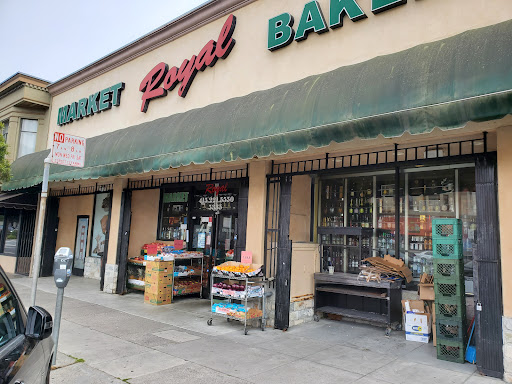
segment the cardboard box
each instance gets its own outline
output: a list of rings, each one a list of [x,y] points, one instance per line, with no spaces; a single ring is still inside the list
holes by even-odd
[[[431,333],[432,324],[431,321],[431,317],[430,313],[406,313],[405,331],[410,333],[423,334],[427,335]]]
[[[159,294],[149,293],[145,292],[144,297],[144,302],[149,304],[152,305],[162,305],[171,304],[172,299],[172,295],[170,293],[168,294]]]
[[[167,273],[173,273],[174,263],[173,261],[146,261],[146,273],[151,272],[159,272],[164,274]]]
[[[173,279],[173,277],[172,272],[163,272],[147,271],[145,275],[145,282],[150,283],[172,283]]]
[[[421,300],[431,301],[435,300],[435,294],[433,280],[433,276],[423,273],[420,278],[420,282],[418,286],[418,292]]]
[[[420,334],[406,332],[406,340],[409,341],[419,342],[424,343],[428,343],[429,341],[430,335]]]
[[[170,294],[172,291],[172,286],[173,288],[172,282],[170,283],[147,283],[146,281],[145,286],[145,292],[155,294],[159,294],[157,293],[164,294]]]
[[[404,321],[404,327],[406,334],[406,340],[425,343],[429,342],[432,326],[432,322],[430,310],[423,300],[402,300],[402,305]]]

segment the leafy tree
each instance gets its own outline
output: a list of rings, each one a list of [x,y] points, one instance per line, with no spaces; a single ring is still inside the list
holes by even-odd
[[[10,181],[11,173],[9,161],[5,158],[8,153],[8,146],[4,139],[3,135],[1,133],[0,136],[0,182]],[[0,133],[4,130],[4,124],[0,121]]]

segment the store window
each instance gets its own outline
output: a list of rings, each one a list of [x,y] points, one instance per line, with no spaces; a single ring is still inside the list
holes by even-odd
[[[16,213],[6,215],[5,224],[5,238],[4,249],[3,254],[9,256],[16,256],[17,245],[19,232],[20,214]]]
[[[158,240],[166,240],[171,241],[178,240],[182,240],[186,241],[186,237],[188,213],[189,192],[163,190],[161,198],[160,220],[159,223]]]
[[[7,143],[8,132],[9,126],[9,120],[7,119],[2,122],[3,124],[2,135],[4,139],[4,142]]]
[[[20,140],[18,150],[18,158],[35,152],[37,131],[38,125],[38,120],[25,119],[21,119],[21,123]]]
[[[357,259],[350,256],[359,245],[358,241],[362,241],[362,249],[369,246],[373,256],[390,255],[404,260],[412,271],[414,278],[419,278],[422,273],[433,274],[432,221],[437,218],[460,218],[463,226],[463,246],[466,277],[472,277],[472,263],[477,234],[476,221],[476,197],[474,167],[467,165],[430,168],[413,168],[402,170],[401,174],[398,199],[396,198],[395,173],[391,171],[385,171],[373,174],[363,174],[346,178],[338,177],[331,177],[323,179],[320,184],[318,221],[319,225],[319,240],[327,251],[336,271],[358,272]],[[342,227],[367,229],[374,232],[371,238],[342,235],[343,231],[331,229]],[[396,244],[399,240],[399,255],[396,255]],[[366,256],[360,251],[361,258]],[[396,228],[399,224],[398,236]]]
[[[92,232],[92,244],[90,248],[90,257],[104,257],[105,246],[108,230],[108,226],[111,207],[111,193],[100,193],[95,195],[95,203]]]

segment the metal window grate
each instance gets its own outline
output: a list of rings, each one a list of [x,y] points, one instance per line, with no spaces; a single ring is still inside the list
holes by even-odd
[[[60,197],[82,195],[98,193],[113,191],[113,183],[109,183],[105,184],[98,185],[98,184],[91,186],[84,187],[80,186],[73,188],[51,189],[48,196],[55,197]]]
[[[399,164],[405,164],[409,162],[428,161],[451,158],[461,158],[472,157],[477,154],[487,152],[487,136],[484,132],[483,137],[430,145],[424,145],[409,147],[404,147],[396,145],[392,148],[376,151],[367,152],[342,155],[332,155],[328,153],[321,157],[305,160],[275,163],[277,162],[272,161],[271,173],[268,177],[280,175],[295,175],[313,173],[321,171],[345,169],[360,167],[364,167],[387,166]]]
[[[190,174],[182,174],[181,172],[177,175],[157,178],[153,177],[147,179],[133,180],[129,180],[128,185],[128,189],[133,190],[144,189],[159,188],[164,185],[183,183],[204,182],[222,181],[225,180],[240,179],[248,177],[248,163],[246,167],[226,170],[215,170],[211,169],[205,172]]]

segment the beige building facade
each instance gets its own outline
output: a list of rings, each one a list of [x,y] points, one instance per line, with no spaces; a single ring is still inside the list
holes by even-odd
[[[276,302],[289,304],[284,320],[272,304],[268,305],[277,326],[285,328],[314,320],[314,274],[325,270],[325,228],[349,227],[373,229],[370,257],[387,254],[403,259],[412,270],[416,283],[421,273],[432,271],[432,220],[439,217],[460,219],[464,227],[464,262],[466,295],[486,310],[476,314],[477,321],[494,323],[494,340],[477,353],[492,355],[498,363],[479,362],[480,371],[512,381],[512,290],[506,276],[512,257],[506,218],[512,213],[507,192],[512,101],[509,43],[512,31],[512,3],[508,1],[453,0],[409,1],[374,0],[334,1],[214,0],[111,54],[48,86],[52,98],[47,125],[46,151],[33,155],[32,164],[46,157],[56,131],[87,138],[86,164],[82,170],[51,166],[48,239],[43,249],[43,268],[48,274],[54,250],[65,245],[77,251],[80,230],[86,238],[77,274],[99,280],[99,288],[110,293],[126,292],[126,260],[139,255],[142,245],[154,242],[169,244],[182,235],[190,249],[207,248],[222,256],[233,247],[237,258],[242,250],[251,250],[254,262],[265,264],[267,276],[275,279]],[[13,164],[14,179],[3,190],[21,190],[39,185],[42,168],[20,160]],[[181,221],[180,235],[171,234],[171,218],[166,203],[178,210],[187,195],[187,221]],[[200,203],[213,188],[221,188],[233,204],[220,209]],[[229,232],[232,238],[212,233],[207,245],[200,247],[193,228],[204,226]],[[355,272],[359,261],[348,252],[336,259],[335,272]],[[496,285],[481,284],[482,274]],[[330,241],[348,242],[344,236]]]
[[[6,157],[10,163],[23,156],[46,149],[48,137],[51,97],[47,89],[49,82],[21,73],[17,73],[0,84],[0,122],[4,124],[2,134],[8,146],[8,153]],[[34,232],[34,224],[37,199],[37,190],[23,198],[7,195],[2,196],[0,221],[3,230],[0,241],[0,263],[6,272],[13,273],[28,273],[30,262],[32,237]],[[23,225],[26,234],[21,235],[20,229]]]

